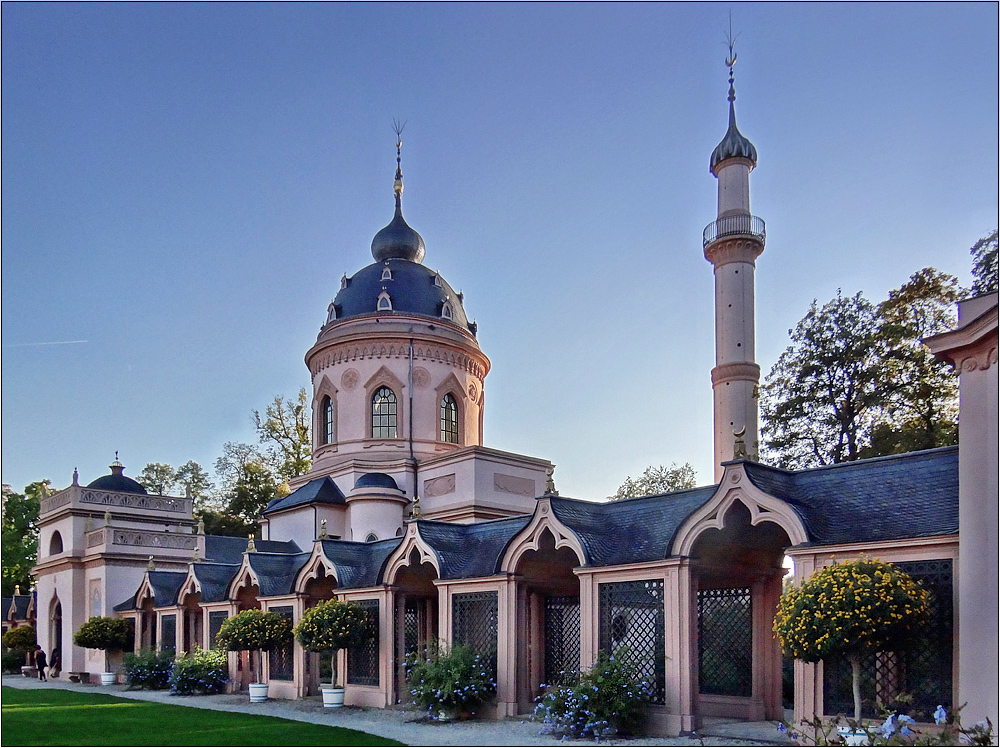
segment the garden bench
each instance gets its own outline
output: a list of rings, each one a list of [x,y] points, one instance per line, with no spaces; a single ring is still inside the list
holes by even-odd
[[[74,683],[80,683],[85,684],[89,683],[89,672],[83,671],[69,671],[69,680]]]

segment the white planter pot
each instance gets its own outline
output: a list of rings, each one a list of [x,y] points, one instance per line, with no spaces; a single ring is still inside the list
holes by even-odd
[[[344,703],[345,689],[341,687],[322,686],[321,688],[323,699],[323,706],[326,708],[336,708],[343,707]]]
[[[250,683],[249,687],[250,703],[260,703],[268,701],[268,684],[264,683]]]
[[[102,686],[110,686],[115,684],[116,680],[116,674],[112,672],[102,672],[100,675],[100,681]]]
[[[852,731],[849,727],[838,727],[838,734],[844,739],[846,746],[869,746],[869,741],[867,733],[863,730]]]

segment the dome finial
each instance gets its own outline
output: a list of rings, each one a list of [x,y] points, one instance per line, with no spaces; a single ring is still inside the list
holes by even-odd
[[[401,195],[403,191],[403,183],[401,167],[401,135],[406,123],[393,119],[393,128],[396,135],[397,165],[394,182],[395,212],[393,221],[377,233],[372,242],[372,254],[376,261],[381,262],[392,259],[401,259],[419,263],[424,257],[425,249],[422,237],[406,223],[402,216],[401,203]]]
[[[726,39],[728,53],[725,59],[725,64],[729,69],[729,89],[728,93],[729,109],[729,121],[726,135],[713,152],[710,161],[710,169],[714,174],[717,166],[724,161],[733,158],[739,158],[750,162],[750,169],[755,167],[757,159],[756,150],[752,143],[739,132],[736,122],[735,105],[734,67],[737,59],[737,54],[735,50],[735,42],[739,35],[734,36],[732,32],[732,21],[730,12],[730,24]]]
[[[403,184],[401,166],[401,148],[402,144],[401,135],[405,127],[405,122],[401,123],[395,119],[393,121],[393,129],[396,134],[397,166],[395,174],[394,188],[397,210],[400,210],[401,196],[404,188]]]

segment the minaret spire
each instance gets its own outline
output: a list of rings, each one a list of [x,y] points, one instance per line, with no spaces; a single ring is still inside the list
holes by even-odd
[[[377,233],[372,242],[372,254],[376,261],[382,262],[393,259],[402,259],[417,263],[421,262],[425,254],[425,249],[422,237],[406,223],[402,216],[401,197],[403,190],[403,176],[401,168],[401,153],[402,141],[401,136],[406,123],[393,120],[393,127],[396,137],[397,163],[393,187],[395,202],[395,212],[392,222]]]
[[[707,226],[703,235],[704,256],[714,265],[715,282],[716,364],[712,371],[714,402],[714,457],[715,479],[720,481],[723,471],[721,464],[736,457],[756,459],[758,448],[758,386],[761,370],[755,359],[755,319],[754,284],[755,260],[763,252],[765,239],[764,221],[750,213],[749,175],[757,162],[756,147],[736,128],[734,66],[737,58],[730,24],[726,65],[729,69],[729,124],[725,136],[713,152],[710,161],[711,172],[718,180],[718,218]]]
[[[401,123],[394,119],[393,122],[393,127],[397,137],[396,144],[397,156],[396,160],[397,164],[395,175],[394,186],[395,201],[397,214],[401,215],[401,196],[404,188],[403,183],[403,175],[401,169],[401,148],[402,144],[401,135],[405,127],[405,122]]]

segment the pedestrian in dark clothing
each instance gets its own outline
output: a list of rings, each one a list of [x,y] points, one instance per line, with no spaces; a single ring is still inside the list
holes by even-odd
[[[44,651],[42,650],[40,645],[36,645],[36,649],[34,655],[35,666],[37,670],[39,681],[47,681],[45,670],[47,665],[47,659]]]
[[[61,659],[59,647],[54,647],[51,653],[51,660],[48,674],[52,677],[59,677],[61,666]]]

